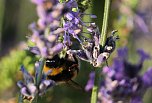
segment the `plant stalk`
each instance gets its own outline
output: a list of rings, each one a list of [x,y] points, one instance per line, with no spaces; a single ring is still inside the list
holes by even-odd
[[[40,86],[39,85],[41,81],[43,69],[45,61],[45,59],[43,57],[40,61],[40,65],[38,69],[40,70],[38,70],[39,72],[36,78],[36,86]]]
[[[104,14],[102,28],[101,36],[100,40],[100,44],[103,48],[104,46],[107,38],[107,34],[108,20],[109,12],[111,0],[105,0],[104,10]],[[91,101],[91,103],[97,103],[98,91],[99,87],[98,89],[99,86],[99,83],[101,79],[100,72],[102,70],[98,69],[95,69],[95,75],[94,86],[92,90]]]
[[[91,103],[97,103],[98,92],[98,88],[100,79],[100,75],[99,72],[100,74],[100,69],[94,68],[92,68],[96,71],[95,72],[94,85],[92,91],[91,99]]]
[[[35,84],[37,87],[38,89],[42,78],[43,69],[45,62],[45,58],[42,58],[40,61],[40,66],[37,68],[35,69],[38,69],[38,72],[35,79],[36,79],[36,84]],[[37,94],[32,102],[33,103],[38,103],[38,96]]]
[[[103,21],[101,34],[100,43],[101,46],[104,47],[107,37],[107,33],[108,23],[109,14],[110,8],[111,0],[105,0],[104,12]]]

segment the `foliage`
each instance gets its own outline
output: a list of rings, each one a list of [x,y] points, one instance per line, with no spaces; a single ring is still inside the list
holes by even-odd
[[[27,51],[19,50],[12,50],[9,55],[6,56],[1,59],[0,64],[1,68],[0,66],[0,72],[1,70],[0,74],[1,78],[0,77],[1,84],[2,84],[4,85],[0,85],[0,91],[3,91],[9,87],[13,85],[17,85],[16,84],[15,80],[16,82],[20,77],[21,79],[21,73],[20,75],[19,69],[22,63],[24,65],[32,72],[32,70],[34,63],[36,59],[33,56],[32,58],[32,54]]]

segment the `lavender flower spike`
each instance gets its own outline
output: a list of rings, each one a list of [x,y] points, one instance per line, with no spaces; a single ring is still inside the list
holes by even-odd
[[[21,65],[21,70],[23,74],[24,78],[24,82],[22,81],[18,81],[17,84],[20,89],[20,91],[23,96],[23,98],[28,100],[31,101],[37,96],[40,96],[44,94],[49,88],[54,86],[55,84],[56,83],[52,80],[48,80],[46,79],[47,75],[47,74],[42,73],[42,75],[39,85],[36,84],[36,81],[38,77],[37,76],[39,72],[40,74],[39,69],[39,65],[40,67],[39,63],[36,63],[36,69],[35,76],[33,76],[27,72],[27,70],[22,66]]]
[[[29,47],[29,50],[37,55],[40,55],[41,57],[48,58],[52,58],[57,54],[61,52],[64,48],[68,48],[72,45],[71,38],[72,37],[76,39],[80,42],[82,42],[79,37],[82,31],[82,27],[84,24],[81,20],[81,14],[79,11],[78,6],[76,0],[69,0],[62,3],[59,2],[59,0],[31,0],[37,7],[37,14],[39,18],[37,22],[32,24],[30,27],[30,28],[32,32],[33,33],[29,39],[35,44],[35,46]],[[75,8],[75,10],[72,9]],[[61,37],[61,41],[60,39]]]
[[[26,69],[22,66],[21,65],[21,70],[23,74],[24,78],[24,82],[21,81],[17,82],[17,84],[20,88],[20,91],[22,95],[23,95],[25,99],[32,101],[35,97],[38,92],[38,90],[34,83],[34,77],[28,73]]]

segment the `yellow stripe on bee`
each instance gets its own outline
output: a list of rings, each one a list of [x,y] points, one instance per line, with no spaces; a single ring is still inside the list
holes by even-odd
[[[62,72],[63,71],[63,67],[55,68],[50,68],[45,65],[44,64],[43,72],[46,73],[50,70],[52,70],[50,74],[48,75],[53,76],[54,76]]]

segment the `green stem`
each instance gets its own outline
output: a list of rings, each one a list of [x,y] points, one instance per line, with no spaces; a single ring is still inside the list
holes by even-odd
[[[40,82],[42,78],[42,74],[45,61],[45,59],[43,57],[40,61],[40,65],[39,68],[36,69],[39,69],[39,72],[36,79],[36,86],[39,86]]]
[[[96,86],[94,86],[92,90],[91,103],[97,103],[97,95],[98,87]]]
[[[105,34],[107,34],[108,20],[110,6],[111,0],[105,0],[104,14],[103,21],[102,29],[101,36],[100,45],[102,45],[102,48],[104,46],[107,38],[107,35]],[[95,72],[95,77],[94,86],[92,90],[91,103],[97,103],[98,88],[101,77],[100,74],[100,69],[96,69]]]
[[[38,88],[40,84],[42,77],[43,69],[45,62],[45,58],[42,58],[40,61],[40,66],[37,68],[35,69],[38,69],[37,77],[35,79],[36,83],[35,84],[37,87]],[[38,95],[36,95],[34,99],[31,103],[38,103]]]
[[[91,101],[91,103],[97,103],[97,99],[98,93],[97,95],[98,91],[98,88],[100,79],[100,75],[99,72],[100,74],[100,69],[95,68],[93,69],[97,69],[95,71],[95,73],[94,86],[92,90]]]
[[[20,93],[19,92],[18,103],[23,103],[23,95]]]
[[[107,34],[106,36],[107,32],[108,22],[109,12],[111,0],[105,0],[104,13],[103,21],[101,34],[100,45],[102,45],[102,48],[104,46],[107,38]]]
[[[4,15],[4,10],[5,8],[4,3],[5,5],[5,0],[0,0],[0,52],[2,51],[1,47],[2,49],[2,43],[1,45],[2,41],[2,32],[1,34],[2,30],[2,27]]]

